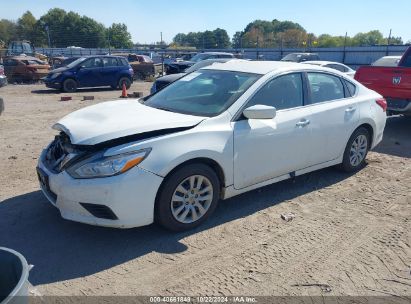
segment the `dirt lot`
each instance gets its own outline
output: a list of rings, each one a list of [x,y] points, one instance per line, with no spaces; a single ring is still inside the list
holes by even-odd
[[[35,171],[36,162],[42,148],[52,139],[54,131],[49,127],[63,115],[96,102],[80,101],[83,95],[94,95],[98,101],[117,98],[121,92],[108,90],[88,90],[73,94],[74,101],[60,102],[60,95],[39,85],[10,85],[0,89],[0,95],[5,101],[5,111],[0,118],[0,245],[13,248],[21,252],[34,267],[29,276],[35,293],[43,295],[308,295],[383,295],[411,296],[411,119],[396,117],[389,118],[384,141],[368,158],[368,164],[360,173],[348,175],[331,168],[279,183],[221,202],[214,215],[205,225],[193,231],[176,234],[167,232],[154,225],[130,230],[118,230],[89,226],[63,220],[56,209],[48,203],[39,191]],[[289,223],[280,219],[280,214],[288,211],[296,213],[296,218]],[[148,92],[150,83],[135,83],[131,90]]]

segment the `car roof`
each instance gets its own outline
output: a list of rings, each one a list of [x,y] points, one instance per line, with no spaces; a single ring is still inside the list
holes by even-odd
[[[386,56],[379,58],[380,59],[400,59],[403,57],[401,56]]]
[[[121,58],[125,59],[124,58],[123,56],[113,55],[85,55],[81,56],[72,56],[75,57],[78,59],[81,58],[95,58],[108,57],[117,58]],[[68,57],[71,58],[73,57]]]
[[[5,59],[9,59],[22,60],[37,60],[42,61],[42,60],[36,57],[30,56],[20,55],[16,55],[18,56],[6,56]]]
[[[302,52],[297,52],[293,53],[285,54],[287,55],[318,55],[318,53],[312,53],[304,52],[306,53]]]
[[[204,67],[203,69],[218,70],[232,71],[239,72],[251,73],[264,75],[277,70],[310,70],[331,71],[335,71],[330,69],[312,65],[302,65],[301,63],[278,61],[251,61],[238,59],[236,60],[231,60],[225,63],[216,63],[211,66]]]
[[[316,61],[312,60],[314,61],[306,61],[302,63],[305,64],[316,64],[320,65],[325,64],[335,64],[344,65],[344,64],[337,62],[328,61],[314,60]]]
[[[203,52],[205,53],[200,53],[200,54],[215,55],[233,55],[232,53],[224,52]]]

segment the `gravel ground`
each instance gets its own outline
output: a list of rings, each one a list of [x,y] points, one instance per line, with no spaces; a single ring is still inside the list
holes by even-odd
[[[55,132],[49,127],[58,119],[74,110],[102,101],[118,98],[120,92],[105,89],[85,90],[72,94],[73,101],[60,102],[60,94],[41,85],[10,85],[0,89],[0,97],[4,97],[5,109],[0,118],[0,245],[20,251],[34,267],[30,274],[33,293],[44,295],[298,295],[411,296],[411,193],[411,118],[389,117],[384,142],[368,155],[368,165],[360,172],[350,175],[330,168],[276,184],[221,202],[212,218],[203,226],[193,231],[182,233],[170,233],[154,225],[130,230],[119,230],[89,226],[64,220],[40,193],[35,172],[36,162],[42,148],[52,139]],[[131,91],[149,92],[150,83],[134,83]],[[279,215],[285,212],[294,212],[297,218],[290,222],[283,221]],[[81,101],[83,95],[95,95],[96,101]]]

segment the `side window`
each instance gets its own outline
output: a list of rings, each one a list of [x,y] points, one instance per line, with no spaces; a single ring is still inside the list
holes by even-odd
[[[18,64],[19,63],[15,60],[11,59],[6,59],[3,64],[5,65],[3,66],[17,66]]]
[[[123,66],[127,66],[130,64],[125,60],[127,59],[122,58],[120,59]]]
[[[86,68],[97,68],[102,66],[102,59],[100,58],[92,58],[82,62],[84,63],[80,64]]]
[[[405,59],[402,64],[403,67],[411,67],[411,52],[408,52],[408,55]]]
[[[277,110],[288,109],[298,107],[303,105],[303,92],[302,77],[300,73],[294,73],[275,78],[262,87],[251,99],[248,104],[247,107],[259,104],[263,105],[274,106]]]
[[[107,57],[103,58],[104,67],[113,67],[118,66],[117,59],[117,58],[110,57]]]
[[[344,87],[339,77],[327,74],[321,73],[307,73],[309,82],[309,88],[311,95],[311,102],[312,104],[344,98]]]
[[[344,80],[345,83],[348,90],[349,96],[350,97],[354,96],[356,92],[356,86],[350,82],[346,80]]]

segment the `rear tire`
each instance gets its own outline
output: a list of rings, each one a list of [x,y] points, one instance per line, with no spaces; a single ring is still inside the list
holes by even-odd
[[[71,93],[76,92],[77,88],[77,82],[73,79],[66,79],[63,83],[63,87],[62,87],[64,92],[66,92]]]
[[[369,131],[365,128],[361,127],[356,129],[349,139],[346,147],[344,152],[343,161],[340,166],[343,171],[348,172],[354,172],[359,170],[364,167],[366,157],[369,150],[370,144],[370,136]]]
[[[204,164],[199,163],[188,165],[179,169],[167,177],[160,189],[157,197],[155,209],[155,221],[166,229],[174,231],[183,231],[195,228],[203,223],[214,211],[217,206],[220,195],[220,183],[217,175],[210,167]]]
[[[129,89],[131,86],[131,80],[127,77],[121,77],[118,83],[118,88],[121,89],[122,89],[123,85],[123,81],[125,83],[126,87],[126,89]]]

